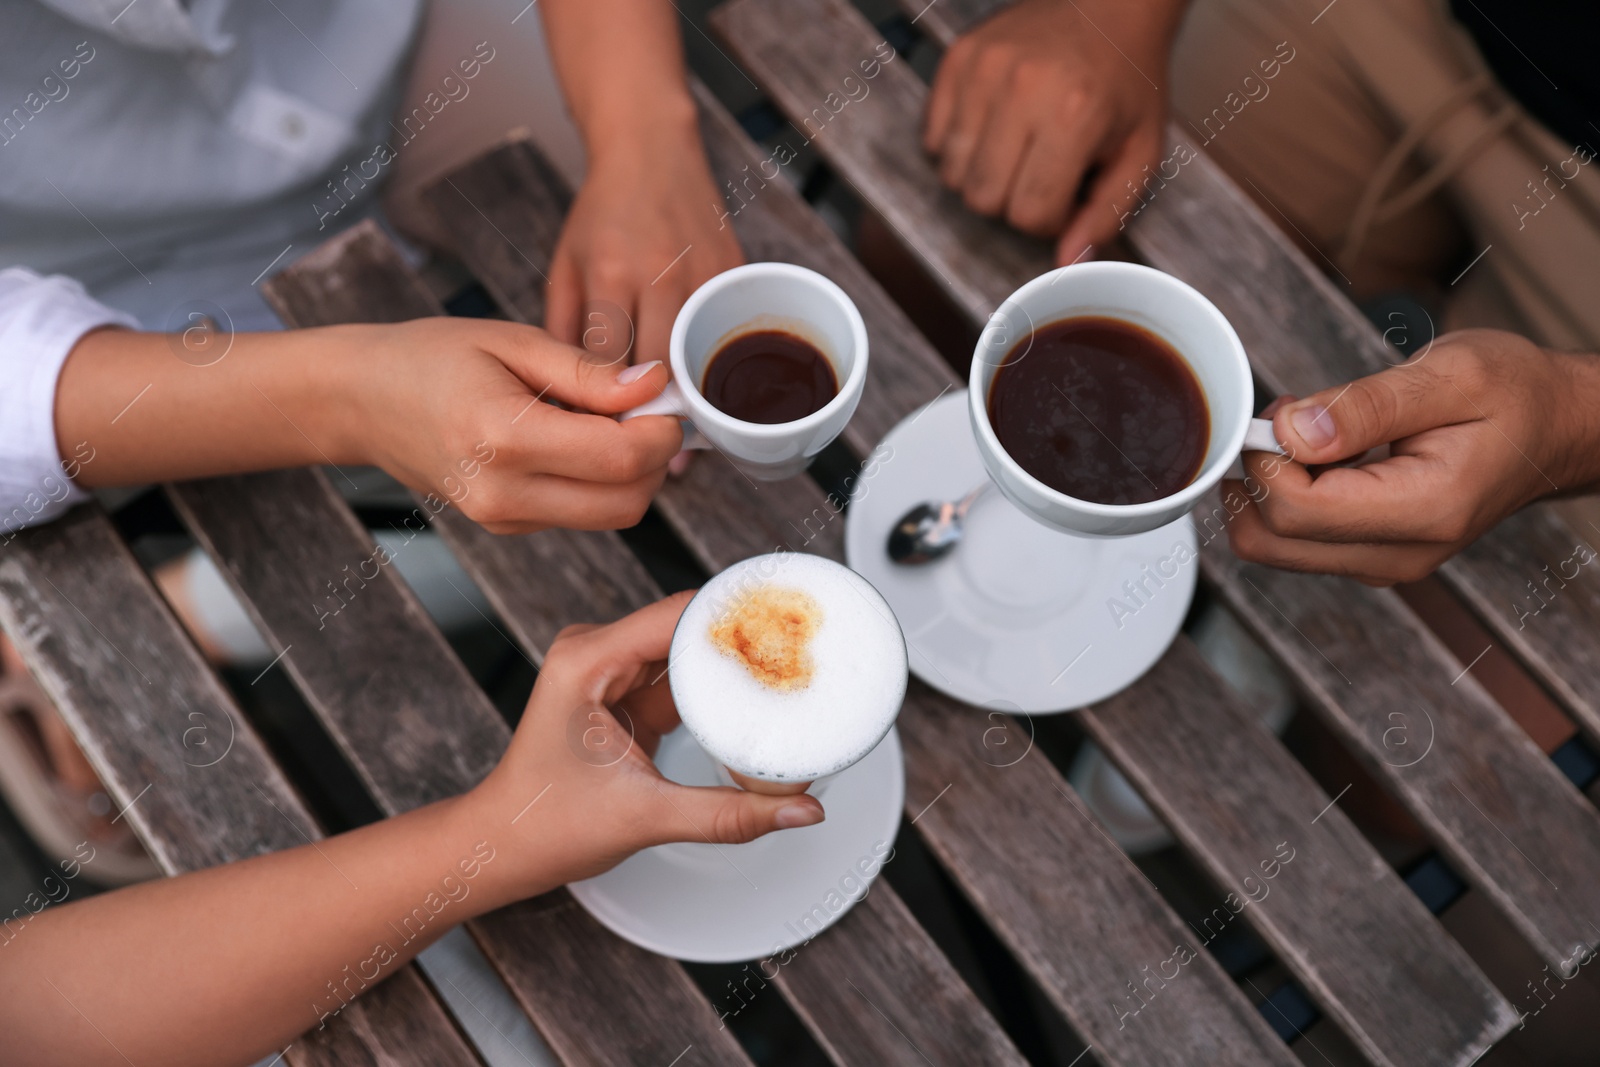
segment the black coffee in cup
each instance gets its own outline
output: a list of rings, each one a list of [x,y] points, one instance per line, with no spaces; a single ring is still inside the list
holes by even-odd
[[[1029,475],[1056,491],[1081,500],[1114,505],[1138,504],[1166,497],[1186,487],[1201,470],[1210,439],[1210,415],[1201,386],[1190,366],[1168,343],[1142,327],[1107,316],[1079,316],[1047,324],[1014,346],[993,376],[987,406],[990,422],[1002,447]]]
[[[779,424],[797,421],[823,408],[839,394],[839,384],[833,366],[817,347],[798,335],[780,330],[758,330],[739,335],[724,343],[707,362],[701,386],[702,395],[718,410],[736,419],[759,424]]]

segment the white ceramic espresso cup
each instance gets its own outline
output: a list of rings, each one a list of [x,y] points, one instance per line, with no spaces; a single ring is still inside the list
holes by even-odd
[[[843,430],[857,407],[866,380],[868,343],[865,325],[857,308],[840,287],[819,273],[789,263],[763,262],[736,267],[711,278],[692,294],[676,317],[670,340],[671,382],[658,398],[620,415],[621,420],[644,415],[670,415],[687,419],[693,427],[685,433],[685,448],[716,448],[754,479],[780,480],[797,475]],[[764,329],[793,333],[814,345],[831,364],[840,390],[823,408],[801,419],[781,424],[758,424],[734,418],[715,408],[700,391],[707,363],[730,339]]]
[[[1226,475],[1242,476],[1238,463],[1241,450],[1284,452],[1274,437],[1270,420],[1253,419],[1253,381],[1244,348],[1228,321],[1211,302],[1189,285],[1156,269],[1123,262],[1093,262],[1056,269],[1021,286],[991,317],[977,343],[969,379],[969,410],[980,454],[993,482],[1014,505],[1043,524],[1066,532],[1101,537],[1132,535],[1159,528],[1183,516]],[[1169,496],[1139,504],[1112,505],[1077,499],[1051,488],[1027,473],[1002,447],[989,421],[988,398],[995,373],[1018,344],[1025,344],[1033,332],[1061,320],[1081,316],[1105,316],[1144,328],[1168,343],[1187,363],[1198,380],[1209,410],[1210,438],[1201,468],[1190,484]]]

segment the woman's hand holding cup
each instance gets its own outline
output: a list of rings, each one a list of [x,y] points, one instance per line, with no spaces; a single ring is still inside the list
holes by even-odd
[[[500,851],[516,858],[508,866],[507,899],[518,899],[604,872],[640,849],[675,841],[745,843],[772,831],[816,824],[824,819],[821,803],[809,796],[769,796],[730,787],[684,787],[664,778],[651,760],[660,738],[680,725],[665,673],[674,627],[692,595],[680,592],[606,626],[568,626],[550,647],[524,715],[500,764],[467,798],[486,826],[508,827],[514,846]]]
[[[346,370],[348,407],[357,417],[340,421],[345,455],[380,466],[411,488],[443,498],[494,533],[524,533],[546,528],[615,529],[637,524],[665,478],[667,464],[682,444],[682,430],[676,419],[652,418],[619,423],[611,416],[659,395],[669,380],[665,365],[604,362],[531,326],[489,320],[429,319],[394,325],[334,328],[353,331],[343,338],[358,351]]]

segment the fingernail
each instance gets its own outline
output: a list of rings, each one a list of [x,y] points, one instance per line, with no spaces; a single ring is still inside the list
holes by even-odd
[[[1318,403],[1293,411],[1290,416],[1290,422],[1296,432],[1307,445],[1313,449],[1325,447],[1333,441],[1336,435],[1336,429],[1325,407]]]
[[[824,814],[818,805],[791,804],[779,809],[774,820],[779,829],[788,829],[809,826],[823,821]]]
[[[661,365],[660,359],[630,366],[618,375],[616,380],[619,385],[626,386],[641,379],[654,368]]]

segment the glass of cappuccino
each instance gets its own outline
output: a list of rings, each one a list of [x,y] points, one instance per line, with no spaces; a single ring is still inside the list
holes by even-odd
[[[678,621],[670,651],[669,685],[683,725],[709,755],[721,763],[735,783],[758,793],[799,793],[814,781],[842,772],[866,756],[888,733],[904,700],[907,683],[907,651],[902,631],[891,609],[874,587],[850,568],[818,556],[787,552],[756,556],[732,566],[704,584]]]

